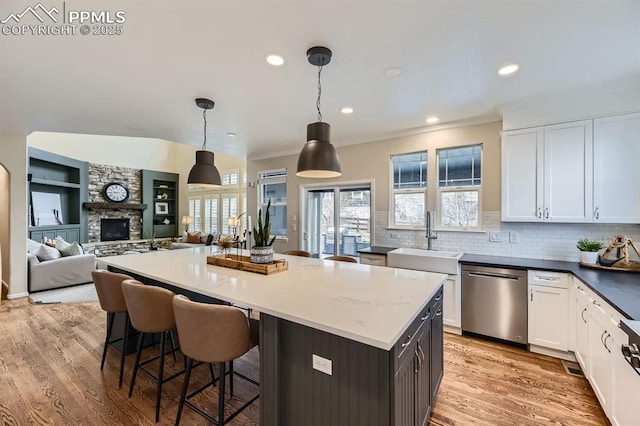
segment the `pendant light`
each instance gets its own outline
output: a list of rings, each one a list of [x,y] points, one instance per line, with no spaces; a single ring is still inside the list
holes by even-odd
[[[207,110],[214,108],[215,103],[211,100],[203,98],[198,98],[194,101],[198,107],[203,109],[204,131],[204,142],[201,150],[196,151],[196,160],[194,165],[191,169],[188,178],[187,184],[200,187],[208,187],[213,188],[221,186],[221,179],[220,174],[214,164],[214,152],[206,150],[207,132],[207,123],[206,114]]]
[[[321,74],[323,67],[329,63],[333,54],[327,47],[311,47],[307,52],[308,61],[313,65],[318,66],[318,93],[316,105],[318,116],[318,121],[307,125],[307,141],[299,155],[296,175],[300,177],[311,178],[329,178],[342,176],[340,163],[335,148],[330,142],[330,124],[322,121],[321,106]]]

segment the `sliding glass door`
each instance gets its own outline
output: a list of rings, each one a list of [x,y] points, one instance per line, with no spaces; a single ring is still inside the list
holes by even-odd
[[[305,204],[305,229],[303,235],[303,248],[311,253],[313,257],[320,258],[335,255],[358,257],[358,250],[369,247],[371,239],[371,220],[372,216],[371,203],[371,186],[343,186],[306,189]]]

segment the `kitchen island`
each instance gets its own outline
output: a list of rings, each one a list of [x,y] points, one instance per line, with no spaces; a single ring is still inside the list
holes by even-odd
[[[144,282],[167,287],[178,293],[203,296],[213,302],[231,303],[260,311],[260,423],[268,426],[307,425],[403,425],[423,424],[430,412],[442,375],[442,285],[447,276],[439,274],[279,255],[289,262],[289,270],[267,276],[209,265],[205,257],[215,251],[215,246],[105,258],[99,259],[112,269],[130,274]]]

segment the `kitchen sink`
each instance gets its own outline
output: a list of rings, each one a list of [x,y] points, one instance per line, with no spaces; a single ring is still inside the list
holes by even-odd
[[[429,250],[410,248],[398,248],[387,252],[387,266],[401,268],[449,274],[454,275],[458,275],[458,262],[464,253],[444,251]]]

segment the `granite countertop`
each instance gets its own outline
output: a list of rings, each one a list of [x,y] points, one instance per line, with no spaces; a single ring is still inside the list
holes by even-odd
[[[513,268],[520,269],[535,269],[571,273],[588,286],[617,310],[625,317],[632,320],[640,320],[640,274],[628,272],[600,270],[584,267],[576,262],[557,261],[508,257],[476,255],[466,254],[459,260],[462,264]]]
[[[145,253],[133,256],[117,256],[101,258],[108,265],[181,288],[242,306],[388,351],[443,284],[447,275],[418,271],[406,270],[277,254],[275,259],[285,259],[289,262],[288,270],[270,275],[264,275],[211,265],[206,263],[206,256],[214,253],[218,247],[203,247],[197,248]],[[249,255],[249,251],[244,250],[243,255]]]
[[[370,247],[358,250],[358,253],[374,254],[385,255],[390,251],[395,249],[398,247],[392,247],[374,246],[370,246]]]

